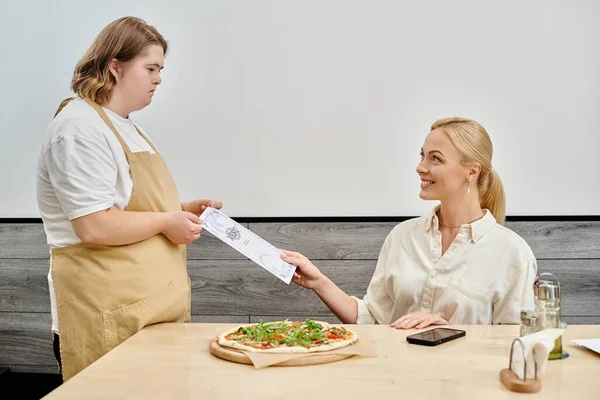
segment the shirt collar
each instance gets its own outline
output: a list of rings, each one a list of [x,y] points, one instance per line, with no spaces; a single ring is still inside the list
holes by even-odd
[[[470,239],[474,242],[476,242],[496,225],[496,220],[490,211],[484,208],[484,216],[480,219],[473,222],[473,223],[461,225],[460,232],[464,232],[468,234]],[[427,232],[433,228],[438,230],[439,222],[437,214],[440,208],[440,205],[436,205],[426,216],[424,222],[424,227]]]

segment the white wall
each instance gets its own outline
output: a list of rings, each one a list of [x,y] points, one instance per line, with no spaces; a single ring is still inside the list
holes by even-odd
[[[97,34],[109,22],[123,15],[137,15],[157,27],[171,44],[162,80],[152,105],[132,117],[150,134],[167,160],[184,199],[207,196],[224,200],[226,213],[233,216],[372,216],[419,215],[433,205],[418,199],[419,180],[415,171],[420,147],[431,123],[441,117],[458,115],[473,118],[487,127],[495,146],[494,165],[506,184],[508,215],[600,215],[600,23],[600,2],[592,0],[477,1],[410,0],[398,1],[301,0],[101,1],[26,1],[6,2],[0,15],[0,111],[0,171],[0,217],[38,217],[35,195],[35,169],[41,137],[61,99],[70,96],[69,85],[73,67]]]

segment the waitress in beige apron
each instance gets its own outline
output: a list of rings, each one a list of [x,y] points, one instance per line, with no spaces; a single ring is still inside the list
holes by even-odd
[[[190,281],[186,268],[186,244],[175,244],[164,234],[160,233],[130,244],[109,245],[86,242],[51,249],[51,275],[54,288],[60,340],[60,356],[63,378],[66,381],[137,332],[150,324],[169,322],[189,322],[191,300]],[[183,210],[176,186],[161,155],[151,142],[138,130],[155,152],[132,152],[103,109],[83,93],[77,92],[97,113],[119,141],[129,165],[133,186],[130,200],[124,211],[170,213]],[[115,21],[102,31],[88,52],[102,52],[104,48],[116,42],[110,39],[122,35],[139,36],[143,40],[153,33],[159,42],[164,40],[154,29],[141,20],[129,17]],[[198,216],[208,203],[200,207],[196,201],[196,210],[190,210]],[[66,99],[55,113],[56,117],[71,99]],[[143,41],[140,46],[143,52]]]

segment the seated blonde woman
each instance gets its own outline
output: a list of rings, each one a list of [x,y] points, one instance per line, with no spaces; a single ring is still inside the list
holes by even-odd
[[[425,200],[436,200],[440,203],[428,214],[398,224],[387,237],[382,247],[375,271],[363,299],[348,295],[323,274],[309,259],[298,253],[284,250],[284,260],[298,267],[292,281],[306,288],[312,289],[343,323],[374,324],[388,324],[399,329],[424,328],[431,325],[454,324],[519,324],[521,309],[533,309],[533,284],[537,269],[536,260],[530,247],[518,234],[503,226],[505,218],[505,196],[501,180],[492,167],[492,143],[485,129],[475,121],[461,118],[448,118],[434,123],[421,148],[421,160],[416,170],[421,179],[420,197]]]

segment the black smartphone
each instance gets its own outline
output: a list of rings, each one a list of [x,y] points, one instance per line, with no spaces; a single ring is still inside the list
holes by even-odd
[[[465,336],[466,332],[462,330],[453,329],[449,328],[436,328],[430,330],[407,336],[406,340],[410,343],[428,346],[435,346],[445,342],[459,338]]]

